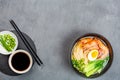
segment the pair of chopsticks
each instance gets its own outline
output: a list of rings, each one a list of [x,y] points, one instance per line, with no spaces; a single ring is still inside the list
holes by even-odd
[[[10,20],[10,22],[13,27],[17,33],[18,34],[25,45],[30,52],[34,59],[37,63],[38,65],[42,65],[43,63],[37,55],[36,53],[31,46],[23,34],[17,26],[13,20]]]

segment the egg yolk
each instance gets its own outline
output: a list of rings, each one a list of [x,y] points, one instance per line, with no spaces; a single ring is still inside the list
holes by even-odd
[[[92,54],[92,58],[96,58],[96,57],[98,54],[97,50],[96,52],[95,50]]]

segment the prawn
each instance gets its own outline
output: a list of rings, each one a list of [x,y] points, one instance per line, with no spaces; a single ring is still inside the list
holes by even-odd
[[[98,58],[100,59],[104,59],[109,55],[109,51],[108,48],[101,40],[97,39],[96,39],[99,47],[99,51],[98,49],[99,53]]]
[[[93,38],[92,40],[83,45],[83,50],[86,51],[87,50],[98,49],[98,44],[97,44],[95,39]]]

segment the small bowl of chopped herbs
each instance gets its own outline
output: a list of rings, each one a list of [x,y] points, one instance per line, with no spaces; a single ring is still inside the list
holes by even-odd
[[[16,36],[13,32],[9,31],[1,31],[0,34],[0,53],[5,55],[9,55],[10,54],[16,50],[18,46],[18,40]]]

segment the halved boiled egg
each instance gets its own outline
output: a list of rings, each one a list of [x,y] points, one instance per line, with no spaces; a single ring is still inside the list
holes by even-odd
[[[88,58],[90,61],[94,61],[98,56],[98,52],[99,54],[98,50],[93,50],[88,53]]]

